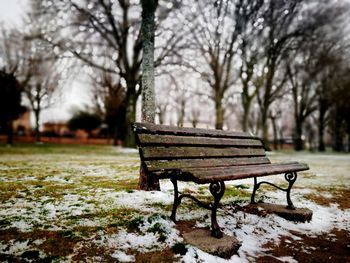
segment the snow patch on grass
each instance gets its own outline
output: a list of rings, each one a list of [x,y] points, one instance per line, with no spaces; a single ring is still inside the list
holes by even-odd
[[[134,254],[136,250],[141,253],[161,250],[183,241],[175,227],[174,223],[163,216],[169,216],[173,197],[173,184],[168,180],[161,181],[161,192],[147,192],[135,190],[135,183],[138,177],[139,158],[135,149],[112,148],[109,154],[94,153],[64,154],[3,154],[0,165],[2,189],[3,201],[0,205],[0,230],[7,230],[13,228],[28,235],[28,232],[42,230],[63,232],[68,230],[71,234],[62,238],[74,242],[74,238],[79,237],[77,248],[84,242],[95,244],[117,260],[123,262],[131,262],[135,260]],[[314,211],[312,222],[306,223],[294,223],[273,215],[261,216],[240,212],[233,213],[233,208],[229,206],[238,202],[241,206],[247,203],[242,196],[233,196],[236,192],[245,195],[245,191],[251,192],[254,180],[240,180],[227,182],[227,194],[221,202],[224,206],[218,210],[218,222],[226,234],[235,236],[243,243],[237,254],[228,260],[215,257],[189,245],[187,254],[178,260],[186,262],[254,262],[257,257],[266,255],[265,244],[271,241],[277,245],[283,235],[296,240],[301,238],[291,233],[295,231],[314,236],[326,233],[335,228],[350,231],[350,209],[341,210],[337,205],[323,206],[306,199],[305,195],[317,193],[321,187],[323,197],[331,199],[338,188],[348,188],[350,164],[348,155],[313,155],[306,153],[290,155],[275,153],[270,155],[273,161],[299,160],[310,164],[311,170],[299,174],[292,193],[292,200],[297,207],[306,207]],[[210,212],[185,199],[178,209],[177,220],[194,220],[197,227],[210,227]],[[0,241],[0,253],[17,256],[48,240],[41,236],[35,239]],[[270,203],[285,204],[285,193],[263,187],[257,192],[257,197],[262,196]],[[185,189],[206,199],[212,198],[206,185],[198,185],[179,181],[179,191]],[[283,175],[265,177],[274,184],[286,183]],[[102,255],[91,256],[94,261],[105,261]],[[291,257],[276,258],[286,262],[295,262]],[[60,261],[71,258],[67,257],[59,257]],[[129,225],[132,220],[135,224]]]
[[[124,252],[125,251],[120,251],[118,250],[116,251],[111,255],[112,257],[117,259],[120,262],[133,262],[135,261],[135,257],[133,255],[129,255]]]

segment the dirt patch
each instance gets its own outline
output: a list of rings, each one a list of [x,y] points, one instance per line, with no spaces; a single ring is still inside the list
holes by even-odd
[[[329,191],[329,189],[326,190],[328,191],[324,191],[320,190],[316,193],[305,195],[305,198],[314,202],[322,206],[329,206],[334,203],[338,204],[339,209],[345,210],[346,209],[350,209],[350,190],[348,189],[336,189],[336,191]],[[327,195],[327,193],[329,194],[330,192],[331,196]],[[324,194],[321,193],[323,192]]]
[[[110,262],[119,262],[114,258],[110,255],[114,252],[109,251],[108,249],[104,247],[98,246],[90,242],[86,242],[84,243],[83,243],[75,253],[75,254],[72,258],[73,262],[93,262],[93,261],[98,259],[98,261],[103,262],[109,263]]]
[[[146,263],[171,262],[175,262],[175,255],[172,249],[170,248],[166,248],[160,251],[159,251],[144,253],[139,253],[135,255],[135,262],[140,263]]]
[[[180,221],[176,222],[176,224],[175,226],[178,231],[179,229],[180,234],[191,232],[193,230],[196,223],[196,221],[195,220],[191,220],[189,221]]]
[[[268,243],[264,246],[268,255],[258,258],[256,262],[282,262],[275,258],[278,257],[292,257],[299,262],[313,263],[344,262],[350,262],[350,233],[345,230],[334,229],[330,232],[322,235],[314,236],[309,236],[305,234],[297,232],[291,232],[296,238],[289,236],[282,237],[280,243],[277,245],[273,243]]]

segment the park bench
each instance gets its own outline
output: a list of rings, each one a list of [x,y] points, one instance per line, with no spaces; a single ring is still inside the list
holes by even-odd
[[[215,237],[220,239],[223,235],[217,222],[216,216],[218,205],[225,191],[225,181],[250,178],[254,179],[254,185],[251,197],[251,203],[255,203],[255,194],[262,183],[268,184],[286,192],[287,209],[295,209],[290,197],[290,191],[297,178],[297,172],[310,169],[307,165],[296,162],[278,163],[273,163],[267,158],[263,144],[259,138],[243,132],[233,132],[218,130],[191,128],[184,128],[146,123],[134,123],[133,128],[140,155],[142,168],[148,176],[163,179],[170,179],[174,186],[174,200],[171,219],[176,222],[176,210],[184,197],[194,200],[202,207],[211,210],[211,234]],[[177,181],[190,181],[200,184],[209,184],[209,190],[214,199],[213,203],[207,205],[188,193],[179,194]],[[280,187],[269,182],[263,181],[258,182],[257,178],[277,174],[283,174],[289,185],[285,188]]]

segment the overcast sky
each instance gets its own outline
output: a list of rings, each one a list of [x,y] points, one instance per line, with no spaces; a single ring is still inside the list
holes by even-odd
[[[0,20],[7,25],[12,26],[20,26],[21,24],[23,14],[26,7],[27,0],[0,0]]]
[[[50,121],[65,121],[71,116],[71,112],[73,108],[81,107],[85,102],[89,102],[89,97],[86,90],[81,82],[79,78],[71,83],[64,87],[60,100],[54,105],[50,109],[43,111],[41,118],[41,122]],[[0,0],[0,23],[2,23],[7,27],[21,27],[23,24],[23,17],[28,4],[28,0]],[[85,89],[84,93],[81,91]]]

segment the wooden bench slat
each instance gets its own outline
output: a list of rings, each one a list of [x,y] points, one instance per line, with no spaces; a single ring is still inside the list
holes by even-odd
[[[140,145],[163,145],[167,146],[184,145],[191,145],[202,146],[200,145],[212,146],[216,145],[221,146],[246,146],[263,147],[261,141],[257,139],[244,139],[224,138],[202,137],[186,136],[164,135],[140,134],[139,133],[138,137]]]
[[[161,179],[171,179],[174,186],[174,200],[171,219],[176,222],[176,210],[183,197],[187,197],[196,201],[204,207],[211,210],[211,216],[212,236],[220,239],[223,235],[217,222],[216,215],[219,202],[225,191],[225,181],[279,174],[294,173],[309,169],[308,165],[294,162],[271,164],[265,153],[262,143],[258,138],[243,132],[230,132],[218,130],[209,130],[193,128],[182,128],[144,123],[135,123],[133,127],[139,149],[142,166],[147,175]],[[184,181],[191,181],[200,184],[211,183],[210,191],[214,198],[214,202],[206,206],[193,196],[188,194],[179,195],[177,181]],[[295,181],[296,177],[285,176],[289,187],[282,188],[274,184],[259,180],[254,180],[254,186],[251,198],[251,203],[255,203],[255,195],[261,184],[266,183],[286,192],[287,209],[295,209],[290,197],[290,191]]]
[[[218,167],[222,167],[238,165],[247,165],[266,164],[271,163],[267,157],[242,157],[240,158],[233,158],[235,159],[228,158],[222,159],[224,158],[217,159],[213,158],[201,159],[191,159],[169,160],[156,160],[144,161],[149,171],[155,171],[171,169],[197,168]]]
[[[170,134],[181,135],[203,136],[214,137],[222,137],[235,138],[233,137],[242,138],[257,138],[245,132],[239,132],[227,131],[211,129],[189,128],[185,127],[179,127],[163,125],[159,125],[148,123],[134,123],[133,125],[134,129],[137,134],[147,133],[158,134],[167,134],[172,135]]]
[[[250,156],[265,156],[265,152],[263,148],[238,148],[234,147],[220,148],[198,147],[150,147],[142,147],[143,159],[167,159],[186,158],[217,157],[227,157]]]
[[[259,165],[241,166],[232,166],[226,169],[214,169],[216,168],[208,169],[183,169],[184,172],[189,172],[193,180],[198,183],[208,183],[217,181],[234,180],[240,179],[251,178],[256,176],[260,177],[263,176],[293,172],[308,170],[310,168],[305,164],[294,162],[290,163],[280,163]]]

